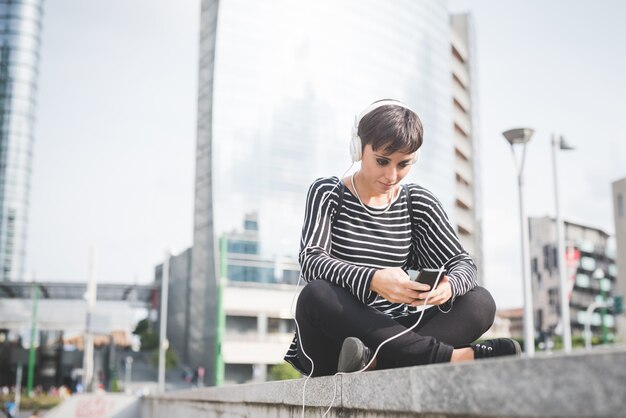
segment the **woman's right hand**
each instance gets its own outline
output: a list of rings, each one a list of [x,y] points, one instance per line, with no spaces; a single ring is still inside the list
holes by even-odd
[[[415,301],[419,297],[419,292],[430,291],[430,286],[425,284],[410,280],[409,276],[399,267],[379,270],[375,273],[370,285],[370,289],[390,302],[395,303],[402,303],[409,304]]]

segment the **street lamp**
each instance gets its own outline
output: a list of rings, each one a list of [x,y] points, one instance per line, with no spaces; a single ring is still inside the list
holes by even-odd
[[[553,178],[554,178],[554,188],[557,235],[558,267],[560,287],[560,302],[563,346],[566,353],[570,353],[572,349],[571,330],[569,303],[567,292],[568,288],[567,284],[565,262],[565,239],[564,226],[560,212],[558,182],[557,157],[557,150],[572,150],[575,148],[566,143],[562,135],[557,138],[553,133],[551,140],[552,144]]]
[[[165,254],[165,258],[162,269],[161,286],[161,294],[159,320],[159,334],[158,379],[158,391],[162,394],[165,390],[165,385],[166,353],[169,347],[169,342],[167,339],[167,323],[168,307],[169,277],[170,269],[171,253],[168,249]]]
[[[533,302],[532,297],[532,290],[529,269],[530,265],[528,220],[526,216],[523,198],[523,175],[522,177],[526,151],[526,145],[535,131],[530,128],[519,128],[505,131],[503,135],[511,146],[511,149],[518,173],[520,221],[522,236],[522,270],[524,305],[524,347],[525,351],[528,356],[533,356],[535,351]],[[520,163],[517,162],[514,146],[518,144],[522,145],[522,154]]]

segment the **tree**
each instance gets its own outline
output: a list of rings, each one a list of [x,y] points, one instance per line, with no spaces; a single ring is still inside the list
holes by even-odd
[[[179,359],[177,354],[175,350],[171,348],[168,348],[165,353],[165,366],[166,370],[172,369],[177,367],[179,363]],[[157,349],[152,355],[152,364],[154,367],[158,367],[159,357],[159,352]]]
[[[141,348],[142,351],[150,350],[158,348],[159,340],[159,333],[154,330],[154,324],[146,318],[139,321],[133,333],[134,334],[140,336]]]

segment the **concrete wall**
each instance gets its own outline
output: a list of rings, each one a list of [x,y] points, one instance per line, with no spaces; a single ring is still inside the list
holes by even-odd
[[[361,374],[311,379],[306,385],[305,417],[320,417],[335,397],[334,407],[327,416],[338,417],[457,417],[626,417],[626,347],[607,349],[595,349],[589,352],[579,351],[571,355],[546,355],[533,358],[506,358],[458,364],[443,364],[370,372]],[[301,417],[304,379],[288,381],[182,391],[144,398],[142,405],[142,418],[168,418],[174,416],[200,416],[208,418],[247,417]]]
[[[138,397],[119,394],[83,394],[73,395],[58,406],[45,413],[45,418],[137,418],[140,414],[140,402]]]

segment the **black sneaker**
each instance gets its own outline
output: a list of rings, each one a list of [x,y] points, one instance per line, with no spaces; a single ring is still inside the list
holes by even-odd
[[[339,356],[338,364],[337,368],[338,372],[349,373],[361,370],[368,364],[372,354],[370,349],[359,339],[355,337],[349,337],[344,340]]]
[[[474,344],[471,346],[474,352],[475,359],[480,359],[512,355],[520,355],[521,351],[520,344],[515,340],[507,338],[499,338],[484,341],[480,343]]]

